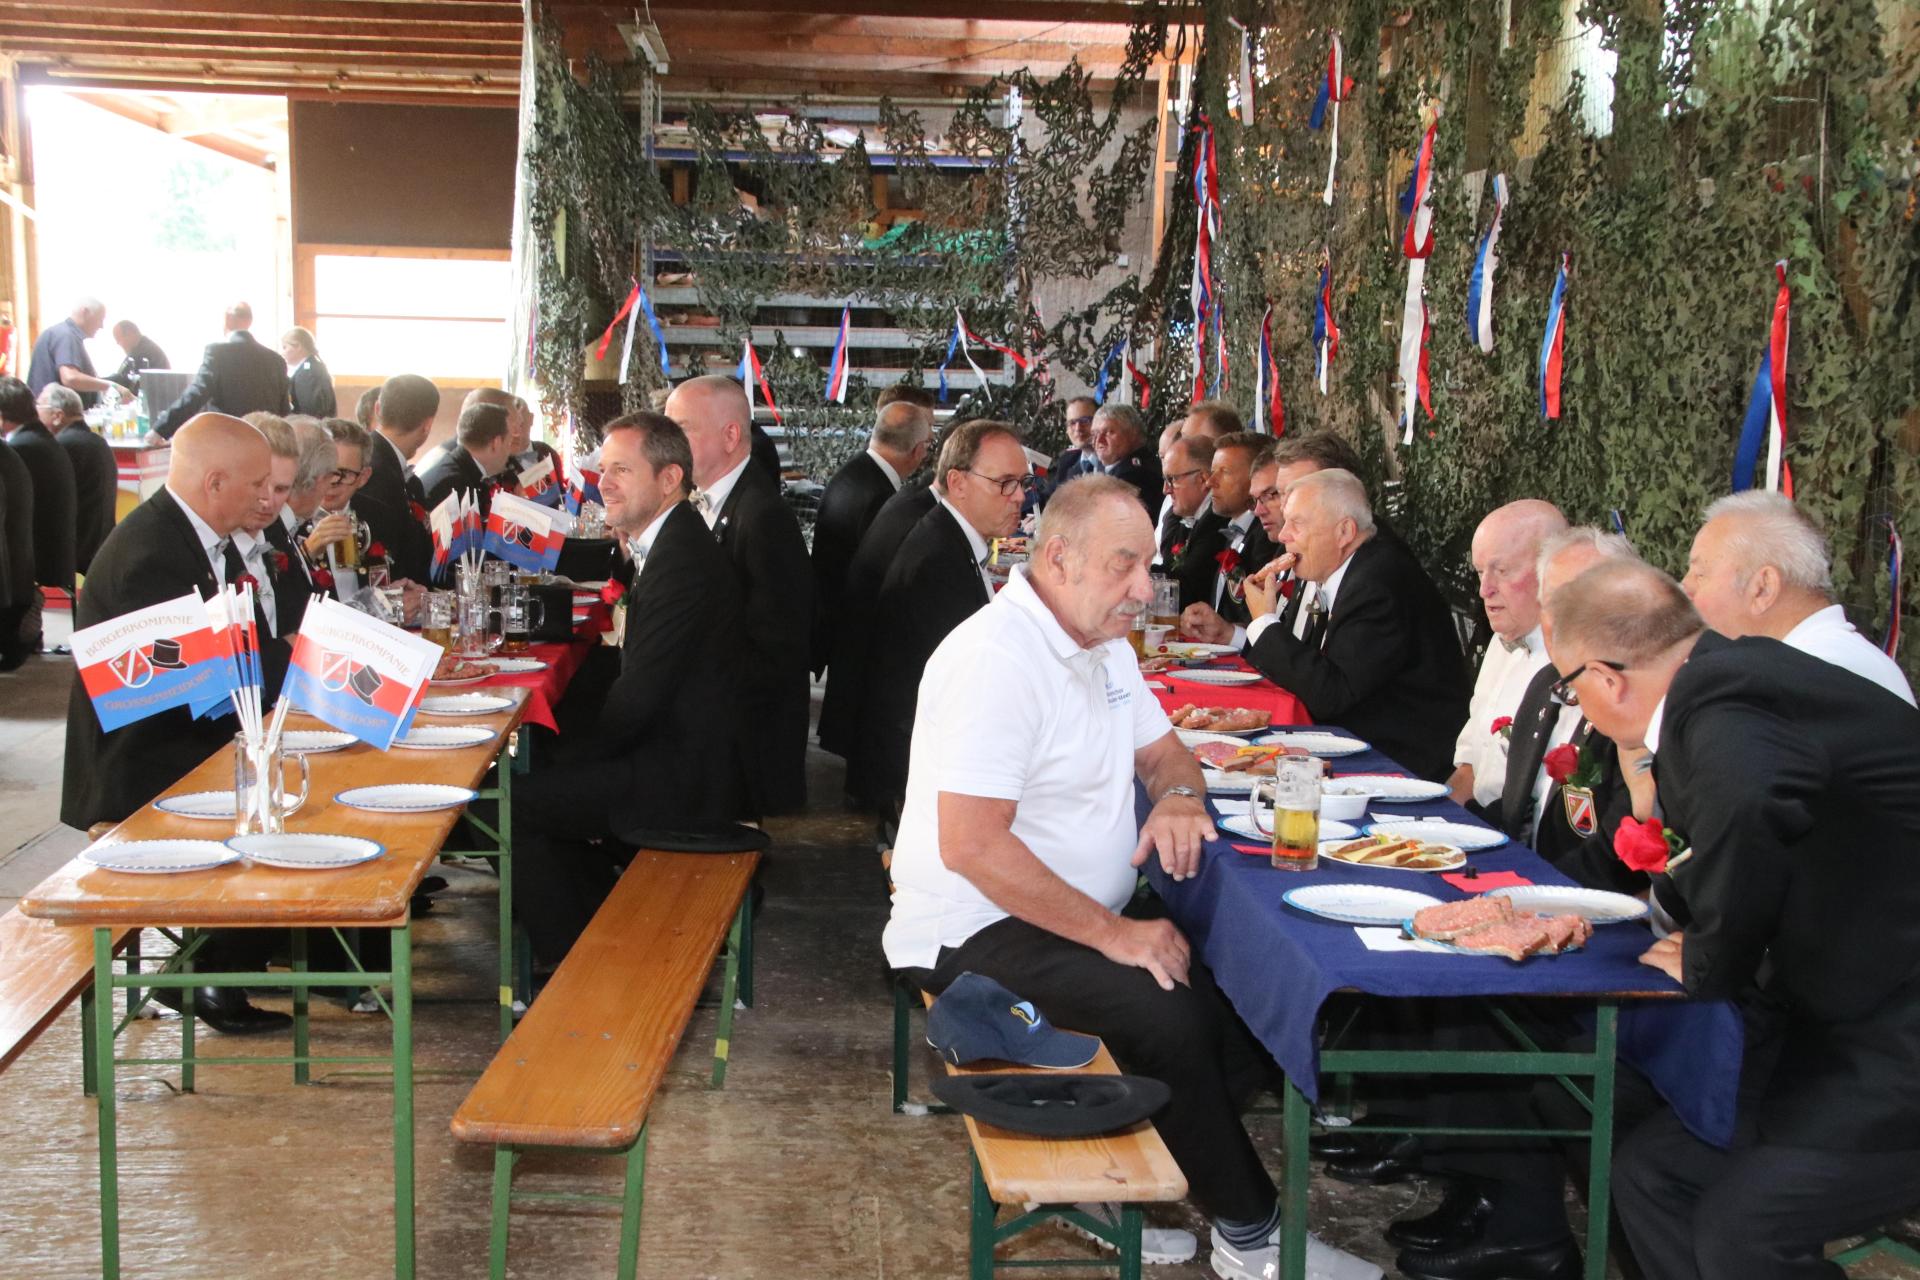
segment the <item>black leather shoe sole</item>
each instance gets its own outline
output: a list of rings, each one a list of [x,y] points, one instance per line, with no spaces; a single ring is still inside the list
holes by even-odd
[[[220,1034],[241,1036],[271,1033],[288,1028],[292,1021],[290,1015],[254,1007],[240,991],[226,988],[201,988],[196,991],[194,1016]],[[155,1000],[181,1013],[183,1004],[179,988],[165,988],[154,991]]]
[[[1422,1145],[1418,1136],[1406,1136],[1398,1139],[1376,1153],[1340,1160],[1329,1161],[1325,1167],[1327,1174],[1335,1179],[1359,1185],[1385,1185],[1423,1176],[1418,1164]]]
[[[1388,1242],[1404,1249],[1445,1252],[1461,1249],[1479,1241],[1495,1204],[1473,1180],[1460,1179],[1454,1182],[1438,1207],[1426,1214],[1398,1219],[1388,1224],[1382,1234]]]
[[[1413,1280],[1581,1280],[1583,1258],[1577,1246],[1568,1240],[1559,1244],[1520,1247],[1478,1244],[1451,1251],[1404,1250],[1396,1259],[1396,1268]]]

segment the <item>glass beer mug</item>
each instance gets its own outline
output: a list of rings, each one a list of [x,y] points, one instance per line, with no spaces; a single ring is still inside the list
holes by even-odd
[[[1310,757],[1281,757],[1276,763],[1276,777],[1257,781],[1249,797],[1249,816],[1256,830],[1272,837],[1271,863],[1276,869],[1310,871],[1318,868],[1319,818],[1324,761]],[[1270,796],[1271,823],[1263,821],[1263,802]]]
[[[277,747],[269,753],[263,745],[249,747],[244,734],[235,734],[234,747],[235,835],[283,833],[285,818],[298,811],[308,798],[310,783],[309,763],[305,754],[288,755]],[[287,766],[298,763],[299,785],[297,795],[290,793],[286,776]]]
[[[501,613],[502,651],[508,653],[525,653],[530,646],[531,632],[544,623],[544,601],[531,597],[525,585],[515,584],[507,587],[502,598]]]

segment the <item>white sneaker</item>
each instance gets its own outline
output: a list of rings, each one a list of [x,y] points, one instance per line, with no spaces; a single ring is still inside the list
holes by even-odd
[[[1141,1233],[1142,1262],[1149,1265],[1177,1264],[1189,1261],[1197,1255],[1197,1240],[1193,1233],[1184,1230],[1143,1225]],[[1113,1202],[1096,1203],[1078,1203],[1073,1208],[1117,1230],[1122,1214],[1121,1206]],[[1117,1247],[1110,1241],[1095,1235],[1069,1220],[1055,1219],[1065,1226],[1109,1251],[1117,1251]],[[1024,1207],[1028,1213],[1040,1207],[1038,1202],[1028,1202]]]
[[[1246,1249],[1236,1248],[1224,1239],[1216,1229],[1212,1234],[1211,1268],[1223,1280],[1280,1280],[1279,1229],[1277,1228],[1264,1245]],[[1306,1280],[1382,1280],[1383,1269],[1355,1255],[1328,1245],[1310,1232],[1307,1239],[1306,1260]]]

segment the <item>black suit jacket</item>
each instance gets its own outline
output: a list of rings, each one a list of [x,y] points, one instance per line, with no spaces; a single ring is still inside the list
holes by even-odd
[[[1225,547],[1226,520],[1209,506],[1183,533],[1175,533],[1162,540],[1163,569],[1179,584],[1181,609],[1196,603],[1212,603],[1212,586],[1219,570],[1215,556]]]
[[[170,367],[167,355],[149,336],[142,335],[131,350],[127,352],[121,366],[106,379],[129,389],[137,389],[141,375],[146,369],[155,368],[165,369]]]
[[[811,669],[817,674],[825,669],[832,654],[833,632],[839,617],[842,590],[849,565],[864,534],[884,504],[896,491],[894,484],[871,454],[864,450],[847,461],[826,484],[816,516],[811,554],[814,580],[814,622],[811,647]]]
[[[33,495],[32,513],[35,574],[38,584],[72,591],[75,584],[77,536],[77,484],[69,454],[43,425],[36,421],[19,426],[8,439],[19,460],[24,463],[31,479]]]
[[[872,800],[903,801],[919,683],[928,659],[951,631],[990,600],[970,544],[956,516],[938,504],[918,521],[892,560],[877,599],[874,634],[862,708],[862,726],[849,767],[850,778],[858,777],[855,793]]]
[[[274,556],[268,556],[268,571],[272,575],[277,619],[277,635],[284,640],[290,640],[300,627],[307,605],[313,596],[320,593],[312,584],[304,554],[282,521],[276,517],[262,532],[273,551],[286,558],[286,568],[276,568]]]
[[[929,485],[910,482],[882,505],[850,561],[843,583],[819,725],[819,738],[823,748],[852,762],[859,738],[874,615],[881,586],[897,552],[920,519],[936,506],[935,495]]]
[[[34,518],[34,492],[31,474],[11,445],[0,441],[0,536],[4,536],[4,547],[0,549],[0,608],[25,608],[36,594]],[[11,637],[0,633],[0,647],[10,646]]]
[[[361,492],[370,492],[376,499],[398,510],[409,510],[409,503],[418,503],[428,508],[425,487],[395,446],[380,431],[374,430],[371,451],[371,475]],[[449,441],[439,460],[444,460],[447,453],[462,452],[456,441]]]
[[[55,436],[57,443],[65,449],[74,474],[76,531],[75,568],[81,574],[87,573],[94,556],[114,526],[118,488],[117,463],[111,446],[81,420],[66,425]]]
[[[1195,570],[1205,572],[1201,594],[1196,598],[1213,605],[1215,588],[1219,587],[1216,610],[1224,620],[1244,627],[1251,619],[1243,593],[1237,600],[1221,579],[1222,575],[1217,558],[1218,553],[1230,547],[1227,523],[1223,520],[1216,539],[1207,549],[1206,558]],[[1266,565],[1278,553],[1278,549],[1267,536],[1258,518],[1254,517],[1237,549],[1239,559],[1232,574],[1243,580]]]
[[[1110,472],[1113,476],[1135,486],[1151,519],[1157,516],[1164,493],[1162,470],[1158,457],[1150,446],[1143,445],[1116,463]]]
[[[809,657],[813,592],[806,547],[796,518],[762,468],[750,464],[743,469],[718,514],[713,532],[731,563],[741,591],[747,678],[743,730],[753,761],[749,783],[756,816],[786,812],[804,807],[806,796],[805,762],[810,712]]]
[[[262,345],[246,330],[237,330],[222,340],[207,345],[197,374],[182,395],[154,420],[154,431],[168,439],[198,412],[211,411],[239,417],[257,410],[283,415],[289,412],[288,380],[284,360],[278,352]]]
[[[362,490],[351,499],[349,508],[365,522],[371,540],[379,543],[386,552],[394,580],[404,578],[422,584],[428,583],[431,570],[431,535],[405,511],[397,510]],[[485,493],[483,489],[483,514],[485,505]]]
[[[1091,447],[1084,449],[1077,446],[1069,446],[1054,458],[1049,466],[1045,488],[1048,495],[1079,474],[1082,462],[1092,455]]]
[[[757,739],[762,727],[742,718],[742,693],[751,669],[745,650],[742,603],[727,556],[692,505],[681,502],[669,513],[629,594],[619,673],[607,691],[590,735],[595,757],[624,769],[625,783],[610,797],[613,828],[670,826],[679,819],[733,819],[750,816],[745,743]]]
[[[777,445],[763,428],[754,422],[751,426],[751,458],[764,474],[773,481],[777,490],[783,483],[783,472]]]
[[[83,831],[96,822],[123,820],[229,742],[238,727],[232,714],[196,719],[182,706],[105,733],[77,671],[70,692],[63,775],[61,821]],[[218,583],[187,515],[164,488],[129,513],[99,551],[76,604],[75,626],[80,629],[197,590],[204,598],[214,592]]]
[[[430,512],[451,494],[474,494],[481,506],[483,521],[490,506],[491,489],[478,464],[467,450],[456,443],[449,446],[417,477],[425,492],[423,505]],[[398,504],[383,494],[375,495],[376,500],[388,506],[406,510],[403,488],[402,497]],[[371,480],[362,493],[372,492]]]
[[[1328,617],[1321,646],[1294,637],[1284,618],[1267,627],[1246,654],[1260,672],[1301,699],[1316,721],[1346,727],[1421,777],[1442,781],[1451,771],[1452,748],[1468,710],[1470,683],[1445,601],[1421,567],[1401,545],[1373,537],[1354,551]]]
[[[1695,855],[1669,875],[1688,915],[1682,966],[1688,993],[1703,997],[1735,996],[1752,989],[1745,1092],[1759,1091],[1756,1115],[1760,1140],[1827,1150],[1895,1151],[1920,1148],[1920,880],[1913,863],[1920,846],[1920,712],[1872,682],[1768,638],[1728,639],[1705,633],[1669,686],[1654,767],[1665,824],[1691,844]]]
[[[294,369],[289,378],[289,395],[292,412],[322,418],[335,417],[337,408],[336,394],[330,372],[318,356],[311,356]]]

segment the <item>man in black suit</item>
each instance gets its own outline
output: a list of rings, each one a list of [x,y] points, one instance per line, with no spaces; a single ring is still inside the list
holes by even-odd
[[[1045,486],[1048,494],[1076,475],[1090,473],[1098,466],[1093,450],[1093,422],[1100,404],[1092,398],[1083,396],[1070,399],[1065,406],[1065,421],[1068,446],[1050,462]]]
[[[337,402],[332,378],[324,362],[318,357],[314,335],[304,327],[296,326],[283,333],[280,343],[281,354],[288,370],[289,394],[292,412],[325,419],[336,415]]]
[[[992,598],[985,566],[994,539],[1011,536],[1018,525],[1023,500],[1033,484],[1025,451],[1013,426],[1003,422],[976,419],[948,434],[935,467],[936,506],[918,521],[894,557],[878,594],[862,710],[863,719],[849,770],[852,788],[880,807],[883,819],[892,817],[904,795],[918,686],[927,660],[949,632]]]
[[[1101,470],[1136,487],[1150,518],[1157,516],[1163,495],[1162,477],[1159,459],[1148,442],[1145,423],[1138,411],[1127,405],[1107,404],[1095,412],[1093,446]]]
[[[1264,675],[1300,698],[1315,721],[1347,727],[1419,776],[1442,781],[1451,770],[1452,745],[1467,712],[1469,683],[1448,607],[1426,573],[1400,543],[1376,536],[1370,503],[1359,479],[1347,471],[1315,471],[1294,483],[1286,497],[1282,540],[1290,550],[1244,582],[1250,613],[1246,658]],[[1285,613],[1275,617],[1279,578],[1291,570],[1302,584]]]
[[[29,474],[33,495],[33,563],[38,586],[72,592],[75,584],[76,531],[76,483],[69,456],[40,421],[34,399],[20,380],[0,377],[0,430]],[[17,643],[33,653],[41,650],[41,592],[34,591],[21,620]]]
[[[432,431],[440,403],[439,390],[429,379],[416,375],[404,374],[391,377],[380,387],[371,411],[372,442],[365,460],[372,472],[366,486],[372,498],[399,512],[411,514],[411,504],[425,505],[425,488],[410,466],[410,460],[422,449]]]
[[[262,533],[275,555],[269,556],[276,575],[276,590],[280,581],[288,582],[289,604],[297,601],[297,613],[283,607],[280,612],[287,621],[279,633],[287,636],[297,630],[310,597],[324,593],[315,575],[314,562],[299,531],[318,513],[324,492],[337,484],[338,450],[324,425],[304,416],[290,424],[295,450],[293,478],[277,518],[267,523]]]
[[[0,439],[0,542],[0,634],[0,672],[16,670],[31,654],[20,632],[29,611],[38,605],[40,598],[35,576],[33,519],[34,499],[31,475],[10,444]]]
[[[699,494],[694,499],[731,562],[741,596],[748,676],[743,710],[745,730],[753,756],[749,782],[756,816],[799,810],[806,801],[805,759],[809,725],[809,654],[811,630],[812,580],[804,538],[776,483],[751,462],[750,410],[740,383],[721,375],[709,375],[682,382],[669,396],[665,412],[687,432]]]
[[[489,479],[500,473],[512,449],[505,410],[495,404],[477,403],[463,410],[458,421],[455,441],[418,478],[425,491],[424,504],[430,512],[450,495],[472,495],[479,503],[484,518],[492,500]]]
[[[195,591],[209,598],[222,581],[237,581],[244,571],[231,535],[269,501],[270,452],[259,431],[240,420],[204,413],[181,427],[173,439],[166,485],[119,522],[99,552],[76,604],[75,625],[81,629]],[[237,728],[232,714],[195,719],[191,711],[179,706],[105,733],[77,671],[69,699],[60,817],[65,824],[83,832],[97,822],[125,820],[208,757],[227,748]],[[285,1025],[288,1017],[254,1009],[236,987],[201,990],[195,1012],[218,1031],[253,1032]],[[198,960],[209,972],[238,966],[256,954],[260,931],[237,930],[217,933]]]
[[[1731,1150],[1714,1149],[1688,1134],[1669,1110],[1660,1112],[1625,1138],[1615,1164],[1615,1196],[1622,1227],[1648,1277],[1829,1276],[1837,1270],[1821,1256],[1827,1241],[1867,1231],[1920,1200],[1920,885],[1910,865],[1920,835],[1920,712],[1889,691],[1767,637],[1731,640],[1708,631],[1676,582],[1648,566],[1608,562],[1588,570],[1550,597],[1555,629],[1548,647],[1560,684],[1600,731],[1627,747],[1650,751],[1664,826],[1690,854],[1662,857],[1655,890],[1682,927],[1654,944],[1641,961],[1668,973],[1696,998],[1737,998],[1748,1016],[1741,1109]]]
[[[1181,609],[1196,603],[1211,602],[1211,588],[1218,572],[1214,557],[1223,547],[1227,521],[1212,507],[1209,480],[1215,450],[1212,438],[1201,436],[1176,438],[1162,454],[1163,482],[1168,498],[1156,536],[1157,549],[1155,573],[1173,578],[1179,585]]]
[[[590,730],[557,738],[558,757],[516,787],[515,852],[520,906],[541,966],[557,965],[612,885],[622,851],[595,844],[626,828],[745,817],[749,810],[741,733],[755,730],[741,720],[738,698],[746,676],[741,603],[727,555],[687,499],[692,489],[693,455],[682,429],[662,415],[642,412],[616,419],[606,426],[601,454],[601,488],[610,531],[626,539],[633,555],[633,584],[626,596],[619,668]]]
[[[129,320],[121,320],[112,327],[112,337],[126,355],[120,367],[107,378],[133,394],[138,394],[141,375],[149,368],[166,369],[170,367],[167,355],[151,337],[144,335],[135,323]]]
[[[867,449],[849,459],[826,484],[815,519],[811,557],[814,579],[814,622],[811,649],[811,668],[816,676],[825,669],[832,654],[833,638],[847,569],[865,532],[887,500],[899,491],[902,481],[919,469],[927,454],[932,434],[932,412],[907,401],[896,401],[879,409]]]
[[[41,392],[37,406],[41,422],[65,451],[75,477],[75,570],[85,575],[97,550],[115,525],[119,469],[111,446],[86,423],[78,393],[58,384],[51,384]]]
[[[261,345],[249,332],[254,316],[247,302],[235,302],[224,314],[224,339],[207,345],[199,371],[179,399],[155,417],[152,429],[163,438],[171,438],[183,424],[204,409],[238,418],[255,410],[284,415],[290,411],[286,365],[280,354]]]
[[[292,545],[289,537],[284,544],[275,540],[275,531],[285,538],[287,529],[282,517],[297,477],[301,448],[292,428],[279,416],[257,413],[246,419],[267,440],[270,454],[270,478],[265,502],[249,513],[232,537],[247,573],[255,579],[263,649],[268,655],[267,670],[271,678],[276,667],[283,673],[290,651],[290,637],[297,631],[311,593],[310,581],[285,547]],[[278,680],[269,678],[265,702],[277,695]]]

